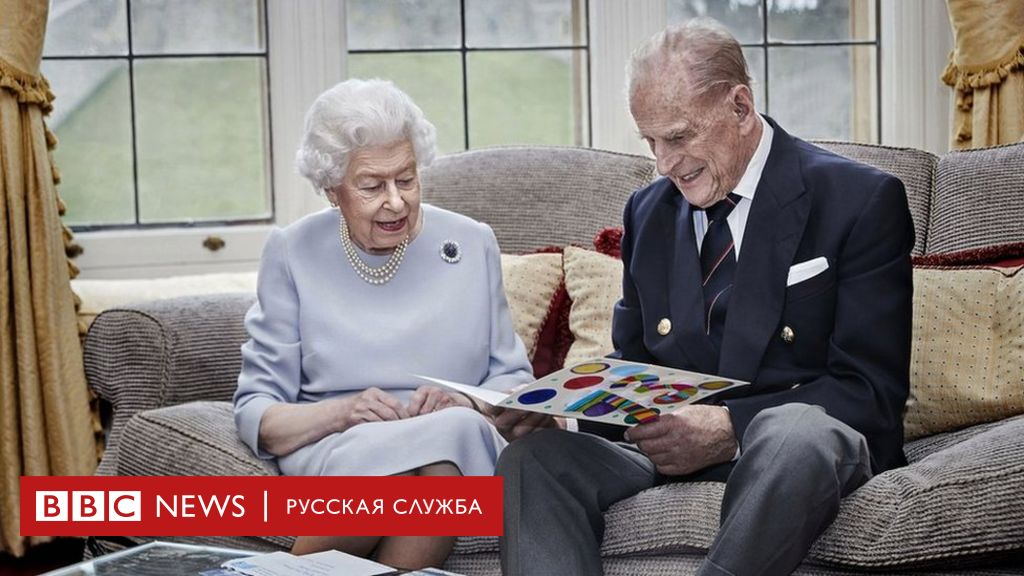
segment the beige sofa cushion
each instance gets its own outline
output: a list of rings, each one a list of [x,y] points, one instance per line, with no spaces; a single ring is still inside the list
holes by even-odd
[[[562,264],[562,255],[557,253],[541,253],[526,255],[501,255],[501,263],[505,290],[515,331],[523,341],[530,358],[534,357],[540,332],[545,320],[548,316],[553,297],[563,279]]]
[[[569,324],[574,340],[565,360],[566,366],[591,358],[605,355],[613,351],[611,336],[611,324],[614,305],[621,297],[623,266],[620,260],[599,253],[570,246],[565,249],[564,256],[565,284],[572,303],[569,319]]]
[[[905,420],[907,438],[911,439],[1024,413],[1024,278],[1023,265],[1013,268],[915,269],[913,342],[911,368],[911,392]]]
[[[184,296],[241,292],[256,293],[257,272],[240,272],[182,276],[154,279],[122,279],[108,280],[76,279],[71,282],[73,292],[80,297],[81,304],[78,314],[79,323],[87,328],[99,313],[107,309],[135,302],[166,299]]]

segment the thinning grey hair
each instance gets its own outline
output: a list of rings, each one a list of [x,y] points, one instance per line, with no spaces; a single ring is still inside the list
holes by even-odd
[[[387,144],[397,141],[408,139],[412,144],[418,166],[429,166],[436,155],[436,130],[411,98],[389,81],[378,79],[349,79],[328,89],[315,100],[305,117],[304,131],[295,161],[297,171],[311,182],[318,192],[334,188],[341,184],[352,152],[362,147]]]
[[[627,96],[631,101],[643,80],[662,78],[667,68],[678,67],[686,81],[691,94],[698,99],[724,92],[739,84],[750,88],[752,80],[740,44],[722,24],[710,18],[694,18],[681,25],[671,26],[656,34],[634,50],[627,65]]]

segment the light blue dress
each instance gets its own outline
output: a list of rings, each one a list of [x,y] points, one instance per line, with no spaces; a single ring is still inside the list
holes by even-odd
[[[338,235],[338,210],[326,209],[270,234],[261,259],[256,301],[244,320],[251,339],[242,346],[243,362],[234,399],[235,419],[241,439],[261,458],[273,458],[258,447],[259,424],[265,409],[279,402],[310,402],[356,394],[369,387],[379,387],[407,403],[415,389],[425,384],[416,373],[503,391],[533,379],[524,345],[514,331],[502,283],[499,248],[492,230],[485,224],[424,203],[422,229],[409,246],[397,274],[385,285],[371,285],[359,278],[345,256]],[[361,424],[308,445],[277,459],[282,473],[289,475],[391,475],[444,460],[455,464],[464,475],[489,475],[505,442],[485,418],[471,409],[458,407],[398,421]],[[442,246],[449,240],[459,243],[461,260],[451,264],[441,257]],[[368,264],[379,267],[388,257],[359,253]]]

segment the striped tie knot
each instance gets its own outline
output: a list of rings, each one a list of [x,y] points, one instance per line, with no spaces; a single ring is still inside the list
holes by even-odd
[[[709,226],[714,222],[724,221],[740,201],[741,197],[734,193],[730,193],[725,198],[713,205],[705,209]]]

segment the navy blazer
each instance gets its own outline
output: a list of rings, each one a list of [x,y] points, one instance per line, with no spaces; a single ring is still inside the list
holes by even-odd
[[[904,465],[902,415],[909,388],[912,311],[912,274],[910,255],[915,235],[903,184],[894,176],[836,155],[791,136],[766,117],[774,130],[772,145],[749,212],[728,309],[720,356],[704,332],[700,264],[695,240],[691,208],[671,181],[664,177],[632,195],[625,206],[622,254],[624,268],[623,297],[615,306],[612,332],[617,357],[751,381],[752,385],[712,399],[728,406],[737,438],[741,441],[748,424],[763,409],[793,402],[817,405],[866,436],[875,473]],[[830,266],[821,274],[787,287],[790,266],[823,256]],[[656,328],[663,317],[671,320],[671,332],[661,336]],[[791,343],[780,336],[784,326],[793,330]]]

